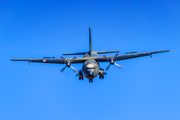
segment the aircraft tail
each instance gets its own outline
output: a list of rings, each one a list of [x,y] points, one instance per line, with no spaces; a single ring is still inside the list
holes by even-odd
[[[89,56],[92,56],[93,53],[98,54],[111,53],[120,52],[118,51],[93,51],[92,46],[91,32],[91,27],[89,27],[89,51],[87,52],[73,53],[66,53],[62,55],[82,55],[89,54]]]

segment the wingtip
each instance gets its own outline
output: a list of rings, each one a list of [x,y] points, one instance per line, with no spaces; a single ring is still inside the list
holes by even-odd
[[[162,52],[170,52],[170,50],[165,50]]]
[[[15,59],[10,59],[10,61],[15,61]]]

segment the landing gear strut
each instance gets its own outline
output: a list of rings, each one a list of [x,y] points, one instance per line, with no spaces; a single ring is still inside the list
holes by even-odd
[[[75,76],[79,76],[79,80],[83,80],[84,78],[83,77],[82,70],[79,70],[78,74]]]
[[[99,76],[99,79],[102,79],[100,78],[104,79],[104,74],[103,76]]]
[[[89,83],[93,83],[93,79],[89,79]]]

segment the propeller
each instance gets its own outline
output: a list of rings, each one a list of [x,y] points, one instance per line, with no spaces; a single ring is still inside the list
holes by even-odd
[[[65,59],[62,55],[61,58],[62,59],[64,60],[64,64],[65,62],[66,64],[67,65],[60,70],[61,74],[66,68],[66,67],[70,67],[74,72],[78,72],[77,71],[73,66],[72,68],[71,64],[77,57],[76,56],[70,61],[65,61]]]
[[[109,58],[104,55],[102,56],[108,59],[110,63],[106,68],[105,70],[108,71],[108,69],[109,69],[111,65],[115,65],[119,68],[121,69],[121,65],[120,65],[116,63],[115,64],[116,59],[119,54],[118,52],[113,58]]]

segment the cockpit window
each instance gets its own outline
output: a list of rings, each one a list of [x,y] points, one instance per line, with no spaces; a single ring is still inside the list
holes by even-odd
[[[87,67],[87,69],[95,69],[95,67]]]

